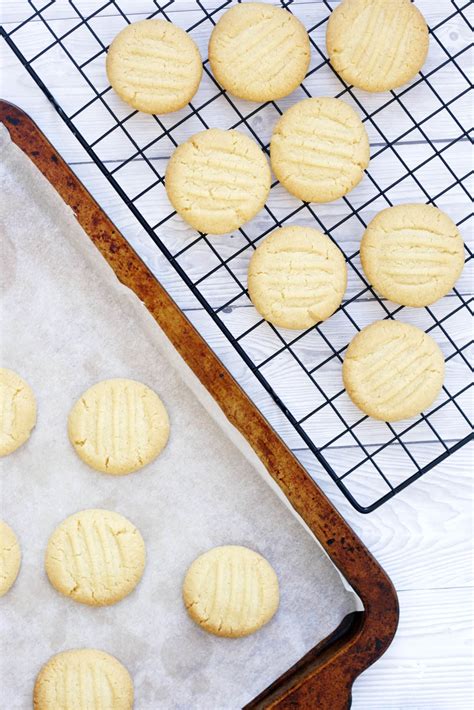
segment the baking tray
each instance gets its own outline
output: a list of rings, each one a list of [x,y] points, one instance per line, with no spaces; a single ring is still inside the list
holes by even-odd
[[[72,0],[17,0],[20,22],[0,28],[5,40],[117,194],[116,209],[127,206],[127,236],[140,233],[135,246],[147,263],[158,264],[163,255],[177,276],[170,291],[193,309],[196,300],[219,330],[219,345],[238,355],[233,362],[255,386],[260,405],[294,450],[303,448],[305,464],[318,475],[322,466],[356,510],[367,514],[396,495],[472,439],[471,349],[472,251],[467,242],[471,211],[469,188],[469,49],[470,45],[469,0],[416,0],[430,27],[430,51],[422,71],[408,84],[388,93],[370,94],[345,84],[333,70],[325,51],[325,29],[335,0],[304,2],[280,0],[280,4],[303,20],[311,40],[311,64],[304,82],[287,98],[260,104],[238,100],[220,87],[212,75],[207,56],[208,34],[233,0],[165,0],[100,0],[79,3]],[[317,207],[294,199],[275,180],[265,207],[256,218],[225,239],[199,234],[182,223],[168,203],[164,188],[165,165],[175,145],[206,127],[236,128],[250,135],[268,155],[271,127],[285,109],[304,97],[333,95],[350,103],[360,114],[371,140],[371,161],[363,181],[343,199]],[[466,241],[466,268],[451,294],[425,309],[402,308],[380,297],[367,283],[359,259],[359,241],[365,227],[380,209],[407,201],[421,201],[443,208],[457,223]],[[340,308],[331,318],[303,332],[285,331],[262,320],[250,302],[246,288],[246,274],[249,258],[262,238],[276,228],[295,222],[319,228],[330,236],[344,252],[348,268],[348,288]],[[348,342],[363,326],[382,318],[400,318],[430,333],[442,348],[446,362],[446,379],[438,400],[420,416],[398,423],[377,422],[363,415],[350,400],[341,383],[341,365]],[[198,44],[204,60],[202,83],[191,104],[175,114],[145,117],[124,104],[110,88],[104,69],[106,49],[116,33],[128,22],[147,17],[163,17],[182,26]]]
[[[360,598],[365,610],[349,614],[333,634],[317,645],[249,704],[245,708],[318,708],[322,710],[339,710],[350,707],[351,687],[357,676],[382,655],[392,640],[398,623],[398,603],[394,588],[386,574],[291,453],[155,278],[30,118],[19,109],[5,102],[0,102],[0,120],[7,128],[13,141],[27,155],[53,186],[65,203],[71,207],[79,223],[120,280],[138,296],[184,360],[217,403],[226,417],[245,438],[291,505],[310,529],[341,573]]]

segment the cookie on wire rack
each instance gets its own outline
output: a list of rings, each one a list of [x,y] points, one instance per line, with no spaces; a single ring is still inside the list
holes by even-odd
[[[248,287],[249,295],[255,307],[264,318],[276,326],[292,329],[306,329],[328,318],[340,305],[346,288],[347,280],[347,270],[344,256],[338,247],[325,235],[313,228],[294,225],[277,229],[262,241],[253,254],[248,268]]]
[[[343,0],[333,11],[327,24],[326,43],[330,62],[336,71],[346,83],[370,92],[381,92],[391,90],[408,82],[419,72],[425,61],[428,52],[429,42],[428,28],[422,14],[410,0]]]
[[[359,183],[369,163],[370,153],[369,140],[363,124],[355,110],[341,99],[324,97],[305,99],[293,105],[281,116],[274,128],[270,145],[271,165],[278,180],[290,193],[302,200],[316,203],[331,202],[345,195]]]
[[[443,354],[433,338],[417,327],[394,320],[385,320],[375,322],[361,330],[351,341],[345,355],[342,371],[344,385],[348,394],[354,403],[366,414],[375,419],[391,422],[414,417],[433,404],[440,392],[444,381],[445,365]]]
[[[377,214],[369,224],[362,238],[360,253],[362,266],[369,282],[383,296],[400,305],[419,307],[430,305],[449,292],[461,274],[464,264],[464,244],[456,224],[443,212],[434,206],[423,204],[405,204],[387,208]]]
[[[225,12],[217,23],[211,35],[209,46],[209,60],[212,71],[219,84],[236,97],[253,101],[263,102],[278,99],[288,95],[302,82],[307,72],[310,60],[310,44],[307,32],[301,22],[287,10],[264,3],[245,2],[237,4]]]
[[[166,171],[165,184],[168,197],[175,210],[186,222],[200,232],[212,234],[223,234],[231,232],[250,220],[262,209],[269,194],[271,183],[271,174],[267,159],[261,149],[251,138],[236,130],[225,130],[214,128],[196,134],[176,148],[169,161]]]
[[[202,63],[198,48],[189,35],[182,29],[164,19],[150,19],[129,24],[115,37],[107,53],[106,66],[107,75],[111,85],[120,98],[137,110],[152,114],[165,114],[179,110],[189,103],[197,90],[202,76]]]

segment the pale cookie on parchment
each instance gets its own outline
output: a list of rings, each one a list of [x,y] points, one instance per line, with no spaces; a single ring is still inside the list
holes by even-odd
[[[333,201],[345,195],[359,183],[369,163],[370,151],[367,133],[359,117],[353,108],[340,99],[324,97],[304,99],[291,107],[281,116],[275,126],[270,143],[271,165],[278,180],[293,195],[304,201],[320,203]]]
[[[353,338],[346,352],[342,370],[344,386],[355,405],[368,415],[376,419],[386,421],[397,421],[415,416],[427,408],[435,401],[443,385],[445,368],[444,357],[438,345],[430,336],[417,327],[397,321],[384,320],[375,322],[362,330]]]
[[[254,217],[263,207],[269,193],[271,182],[271,174],[267,159],[258,145],[246,135],[235,130],[225,130],[214,128],[195,134],[175,150],[167,166],[165,184],[169,199],[177,213],[197,231],[213,234],[224,234],[235,230]]]
[[[68,517],[58,526],[49,539],[45,557],[45,567],[49,580],[56,590],[78,602],[93,606],[101,606],[115,604],[133,591],[143,575],[146,555],[144,541],[138,529],[125,517],[115,512],[99,509],[91,509],[81,511]]]
[[[276,230],[263,240],[254,252],[250,261],[248,273],[248,287],[249,295],[255,307],[264,318],[276,326],[293,329],[306,329],[327,318],[339,307],[345,291],[347,282],[347,271],[344,256],[338,247],[325,235],[313,228],[300,226],[289,226]]]
[[[184,30],[163,19],[152,19],[139,21],[128,25],[115,37],[107,53],[106,69],[109,82],[120,98],[137,110],[152,114],[163,114],[179,110],[189,103],[197,90],[202,76],[202,61],[196,44]]]
[[[37,410],[35,396],[29,385],[15,372],[6,368],[0,368],[0,457],[10,454],[27,441],[36,422]]]
[[[217,23],[211,35],[209,46],[209,60],[213,74],[219,83],[233,95],[243,99],[261,102],[274,100],[288,95],[302,82],[308,69],[310,58],[310,44],[307,31],[299,20],[285,9],[262,3],[249,2],[235,5],[224,13]]]
[[[277,610],[279,603],[279,587],[276,573],[266,559],[247,547],[228,545],[213,548],[200,556],[193,562],[186,574],[183,586],[183,599],[187,610],[192,619],[205,630],[218,636],[233,637],[241,637],[253,633],[269,622]]]
[[[126,668],[113,656],[103,651],[88,648],[64,651],[51,657],[39,672],[34,686],[33,703],[34,710],[132,710],[134,697],[133,682]]]
[[[116,378],[99,382],[87,390],[76,403],[69,414],[68,423],[69,438],[80,458],[91,467],[99,471],[111,474],[122,475],[138,470],[155,459],[166,445],[169,435],[169,418],[163,403],[155,392],[145,385],[134,380]]]
[[[0,597],[6,594],[15,582],[18,574],[21,562],[21,549],[17,538],[14,532],[4,521],[0,520]]]
[[[447,215],[434,206],[423,204],[405,204],[387,208],[377,214],[369,224],[362,239],[360,251],[362,265],[368,280],[381,295],[394,302],[405,306],[420,307],[431,304],[448,293],[454,285],[461,273],[464,265],[464,246],[462,238],[456,225]]]
[[[426,59],[429,43],[428,29],[422,14],[410,0],[343,0],[333,11],[329,18],[326,36],[327,50],[332,66],[345,82],[370,92],[379,92],[391,90],[408,82],[418,73]]]

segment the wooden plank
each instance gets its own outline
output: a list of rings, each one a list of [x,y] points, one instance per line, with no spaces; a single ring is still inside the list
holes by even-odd
[[[392,645],[384,656],[355,683],[353,691],[353,710],[418,710],[422,708],[433,710],[471,710],[473,701],[471,632],[473,620],[472,589],[439,589],[427,591],[400,591],[401,616],[399,629]]]
[[[474,570],[471,563],[473,553],[472,520],[473,489],[471,467],[474,445],[469,445],[454,454],[441,464],[373,513],[363,516],[355,515],[353,509],[308,450],[297,451],[298,457],[317,482],[359,534],[377,559],[381,560],[384,567],[396,584],[398,590],[446,588],[451,587],[472,587],[474,583]],[[432,444],[411,445],[411,450],[417,457],[429,456]],[[369,489],[371,482],[369,478],[366,483]],[[339,452],[345,456],[348,452]]]

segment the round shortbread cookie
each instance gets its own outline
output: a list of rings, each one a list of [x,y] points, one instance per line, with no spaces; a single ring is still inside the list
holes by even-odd
[[[21,562],[21,549],[17,538],[14,532],[4,521],[0,520],[0,597],[6,594],[15,582],[18,574]]]
[[[112,655],[96,649],[73,649],[53,655],[41,669],[36,679],[33,698],[33,710],[132,710],[134,697],[133,682],[126,668]]]
[[[69,438],[80,458],[94,469],[105,473],[121,475],[136,471],[154,460],[166,445],[169,435],[169,418],[163,403],[155,392],[145,385],[134,380],[124,379],[112,379],[99,382],[87,390],[76,403],[69,414],[68,425]]]
[[[209,59],[212,71],[218,82],[232,94],[243,99],[255,101],[269,101],[283,97],[291,93],[303,80],[308,69],[310,58],[310,44],[307,32],[301,22],[287,10],[267,4],[250,2],[236,5],[224,13],[217,23],[211,35],[209,46]]]
[[[233,637],[242,637],[257,631],[271,619],[277,610],[279,603],[279,587],[276,573],[266,559],[247,547],[229,545],[216,547],[203,554],[195,560],[187,571],[183,586],[183,597],[186,608],[191,618],[205,630],[218,636]]]
[[[344,256],[338,247],[325,235],[313,228],[298,226],[291,226],[278,229],[265,238],[255,251],[250,261],[248,273],[248,287],[249,295],[255,307],[264,318],[276,326],[293,329],[306,329],[327,318],[339,307],[345,291],[347,282],[347,271]]]
[[[45,567],[49,580],[57,591],[79,602],[92,606],[101,606],[114,604],[132,592],[140,580],[144,571],[146,554],[144,541],[139,531],[128,519],[118,513],[100,509],[90,509],[81,511],[68,517],[58,526],[49,539],[45,557]]]
[[[362,265],[368,280],[383,296],[398,304],[415,307],[427,306],[445,295],[451,290],[462,271],[464,264],[464,247],[462,238],[454,222],[445,214],[434,206],[422,204],[406,204],[388,208],[380,212],[369,224],[362,239],[360,252]]]
[[[197,90],[202,76],[202,61],[196,44],[184,30],[163,19],[151,19],[136,22],[128,25],[115,37],[107,53],[106,69],[109,82],[120,98],[137,110],[152,114],[163,114],[179,110],[189,103]]]
[[[342,371],[344,385],[352,401],[364,412],[373,418],[385,421],[397,421],[415,416],[427,408],[435,401],[443,385],[445,368],[443,354],[434,340],[419,328],[398,321],[384,320],[371,324],[358,333],[349,344],[344,361]]]
[[[21,446],[29,437],[33,428],[36,424],[37,410],[35,396],[28,384],[15,372],[6,368],[0,368],[0,457],[11,453]]]
[[[327,25],[326,44],[331,64],[345,82],[359,88],[372,92],[381,92],[396,88],[411,80],[421,68],[426,58],[429,44],[428,28],[422,14],[410,0],[343,0],[331,14]]]
[[[257,144],[247,136],[235,130],[223,130],[215,128],[206,130],[194,135],[175,150],[166,169],[166,191],[174,208],[186,222],[200,232],[214,234],[224,234],[235,230],[254,217],[263,207],[269,193],[271,182],[271,174],[267,159]]]
[[[367,133],[359,117],[352,107],[340,99],[324,97],[304,99],[291,107],[282,115],[275,126],[271,140],[270,151],[272,168],[277,178],[286,189],[295,196],[307,202],[329,202],[344,196],[359,183],[369,163],[370,151]]]

